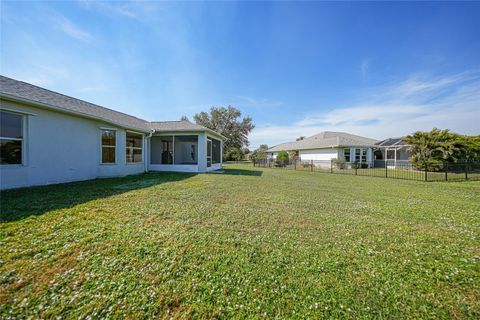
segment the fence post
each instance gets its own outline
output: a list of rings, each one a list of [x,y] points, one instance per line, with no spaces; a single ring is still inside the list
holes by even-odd
[[[425,170],[424,177],[424,181],[428,181],[428,173],[427,168],[428,170],[427,163],[425,163]]]
[[[313,160],[311,160],[311,172],[313,172]]]
[[[445,181],[448,181],[448,166],[447,162],[444,162],[445,176]]]
[[[357,175],[358,165],[359,164],[355,165],[355,175]]]
[[[468,163],[465,162],[465,180],[468,180]]]
[[[330,173],[333,173],[333,159],[331,159]]]
[[[297,159],[294,159],[294,170],[296,170],[297,163]]]
[[[388,160],[385,160],[385,177],[388,178]]]

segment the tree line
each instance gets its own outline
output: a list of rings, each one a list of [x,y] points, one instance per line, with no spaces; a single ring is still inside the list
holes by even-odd
[[[437,168],[441,168],[443,164],[447,163],[468,162],[480,162],[480,135],[474,136],[461,135],[456,133],[451,132],[448,129],[442,130],[434,128],[430,131],[426,132],[419,131],[407,136],[402,139],[410,146],[409,149],[412,154],[411,162],[418,167],[424,168],[427,166],[432,169]]]

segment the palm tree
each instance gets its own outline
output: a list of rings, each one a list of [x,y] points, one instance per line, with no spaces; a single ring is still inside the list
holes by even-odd
[[[409,135],[404,138],[405,142],[410,145],[410,150],[412,154],[412,161],[415,165],[421,169],[425,168],[430,165],[434,163],[433,155],[435,150],[438,146],[438,133],[441,131],[435,128],[430,132],[426,132],[416,131],[413,135]]]
[[[435,149],[440,152],[444,162],[448,162],[450,160],[457,161],[457,156],[460,151],[458,144],[458,138],[456,134],[450,133],[448,129],[438,132],[438,145]]]

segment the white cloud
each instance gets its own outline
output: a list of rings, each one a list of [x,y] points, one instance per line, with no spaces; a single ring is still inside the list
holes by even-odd
[[[447,128],[459,133],[468,134],[480,134],[480,72],[468,72],[459,74],[436,78],[416,77],[408,79],[398,84],[375,89],[372,93],[372,100],[342,108],[335,108],[325,113],[304,114],[303,118],[293,121],[291,125],[267,125],[262,127],[258,126],[252,133],[250,137],[252,148],[264,143],[272,145],[291,140],[302,135],[312,135],[322,131],[343,131],[368,137],[380,139],[389,137],[402,136],[418,130],[429,130],[434,127]]]
[[[91,34],[77,26],[71,21],[67,18],[59,13],[54,13],[52,16],[52,20],[55,25],[63,32],[74,39],[86,42],[90,42],[94,40],[94,38]]]
[[[360,66],[361,71],[363,79],[364,78],[366,78],[368,72],[369,66],[369,62],[367,60],[363,60]]]
[[[241,104],[253,107],[272,107],[279,106],[283,104],[281,101],[273,100],[262,98],[260,99],[247,96],[238,95],[240,96],[235,96],[234,99],[240,104]]]

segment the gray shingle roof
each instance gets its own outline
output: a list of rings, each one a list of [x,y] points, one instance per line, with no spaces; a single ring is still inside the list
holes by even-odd
[[[24,82],[16,80],[0,75],[0,96],[4,98],[23,101],[66,112],[97,119],[129,129],[133,129],[145,132],[149,132],[153,130],[161,132],[176,131],[207,131],[223,138],[220,134],[203,126],[187,121],[171,121],[151,122],[120,112],[68,96]]]
[[[214,134],[223,138],[225,137],[218,133],[208,128],[198,124],[185,120],[181,120],[179,121],[155,121],[150,123],[151,127],[157,132],[171,132],[178,131],[176,132],[189,131],[206,131]]]
[[[151,122],[151,127],[157,131],[192,131],[205,130],[209,130],[209,129],[203,126],[184,120],[179,120],[181,121],[157,121]]]
[[[280,151],[316,149],[338,147],[373,147],[378,140],[368,138],[343,132],[337,132],[325,131],[302,140],[280,144],[269,149],[268,152],[276,152]]]
[[[4,76],[0,76],[0,92],[3,97],[11,97],[45,105],[61,110],[77,114],[91,117],[103,120],[109,123],[116,124],[126,128],[139,130],[148,133],[151,129],[148,121],[123,113],[68,96],[39,87],[32,85],[28,83],[12,79]]]

